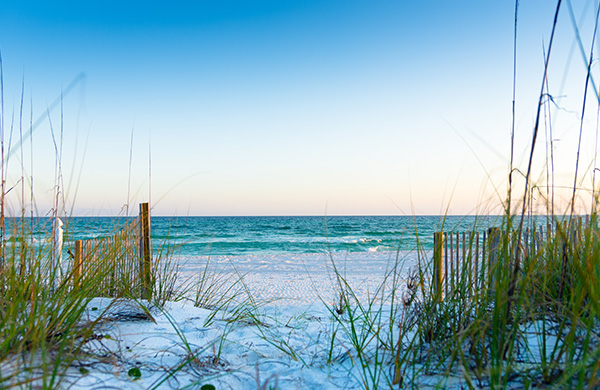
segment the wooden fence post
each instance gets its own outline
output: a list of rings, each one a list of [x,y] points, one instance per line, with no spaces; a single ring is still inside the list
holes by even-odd
[[[151,251],[150,234],[151,236],[150,228],[151,220],[150,222],[149,203],[140,203],[140,231],[141,235],[140,240],[140,247],[142,288],[142,298],[151,299],[152,295],[151,274]]]
[[[445,284],[447,288],[447,295],[449,290],[449,294],[453,295],[455,291],[454,278],[454,255],[455,251],[454,244],[454,233],[449,231],[448,235],[449,239],[449,243],[446,244],[449,245],[449,268],[445,269],[447,274],[445,279]]]
[[[500,229],[497,227],[492,227],[488,229],[488,283],[492,283],[496,280],[495,275],[495,269],[498,258],[498,253],[500,242]]]
[[[447,297],[449,293],[448,288],[448,280],[449,276],[448,272],[449,268],[450,270],[448,262],[449,257],[448,248],[448,233],[443,233],[443,242],[442,246],[443,250],[443,277],[442,279],[444,291],[444,292]]]
[[[75,251],[73,267],[74,287],[79,287],[81,282],[81,272],[82,250],[82,240],[75,240]]]
[[[479,232],[476,232],[474,236],[475,242],[474,268],[473,281],[474,294],[477,298],[479,290],[478,284],[480,284],[479,277],[479,263],[480,265],[479,255],[480,251],[479,250],[479,242],[480,236]],[[482,257],[481,262],[483,262],[483,254]]]
[[[443,232],[434,232],[434,245],[433,262],[434,284],[434,293],[437,300],[440,301],[442,300],[443,276],[444,269],[443,268]]]

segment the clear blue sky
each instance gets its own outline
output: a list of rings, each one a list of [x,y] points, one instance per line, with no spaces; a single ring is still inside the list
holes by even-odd
[[[505,1],[241,1],[171,1],[167,2],[109,1],[24,1],[0,2],[0,49],[3,57],[6,143],[13,122],[13,144],[18,137],[21,90],[24,82],[23,128],[26,133],[32,115],[34,122],[81,72],[86,76],[63,98],[62,185],[67,209],[82,215],[117,214],[126,202],[152,201],[155,214],[176,215],[439,214],[447,210],[458,215],[499,202],[494,186],[505,196],[511,118],[514,1]],[[555,4],[549,0],[521,1],[519,19],[516,159],[520,167],[525,167],[542,75],[543,46],[549,39]],[[556,111],[556,157],[564,183],[572,180],[574,144],[578,131],[574,112],[580,111],[584,64],[576,45],[566,4],[559,20],[550,84],[562,108]],[[52,206],[56,154],[48,118],[33,131],[33,148],[28,140],[22,144],[25,174],[32,175],[39,214]],[[572,1],[588,51],[597,1]],[[8,186],[16,184],[20,176],[20,149],[9,158]],[[61,106],[50,112],[51,125],[60,146]],[[586,142],[585,160],[588,171],[595,143]],[[11,203],[13,211],[20,209],[19,183]],[[538,158],[546,158],[542,139]],[[538,165],[535,178],[546,172]]]

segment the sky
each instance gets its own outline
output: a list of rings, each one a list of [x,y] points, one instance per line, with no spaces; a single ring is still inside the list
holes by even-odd
[[[4,86],[3,123],[6,154],[7,187],[12,188],[8,203],[13,214],[23,208],[45,216],[59,198],[61,212],[76,215],[112,215],[130,213],[138,202],[150,201],[154,215],[386,215],[498,213],[506,195],[510,158],[513,88],[513,50],[515,3],[510,1],[279,1],[39,1],[0,1],[0,41]],[[590,0],[563,1],[549,63],[548,84],[553,102],[542,117],[552,119],[552,137],[548,127],[541,128],[531,177],[541,200],[548,186],[546,163],[552,145],[556,188],[573,186],[586,71],[598,2]],[[544,69],[544,53],[548,47],[556,5],[548,0],[519,1],[517,32],[517,61],[514,160],[519,172],[526,171]],[[591,91],[585,120],[578,178],[583,193],[589,193],[595,169],[597,99]],[[585,55],[581,53],[573,26],[577,25]],[[514,186],[524,186],[523,173],[517,173]],[[592,77],[598,74],[598,65],[593,62]]]

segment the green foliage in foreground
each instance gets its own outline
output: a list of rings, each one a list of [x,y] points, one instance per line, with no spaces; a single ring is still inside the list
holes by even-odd
[[[424,364],[427,370],[450,373],[461,370],[468,385],[501,388],[517,383],[529,386],[563,386],[579,388],[600,386],[600,298],[598,290],[600,283],[600,234],[597,216],[593,215],[588,224],[581,224],[578,219],[550,220],[553,228],[550,234],[540,239],[535,246],[527,245],[518,226],[512,226],[510,219],[503,225],[497,262],[484,274],[481,287],[475,290],[466,276],[460,280],[455,290],[473,292],[469,294],[447,294],[443,299],[430,291],[424,291],[425,299],[419,306],[420,313],[415,343],[419,347],[411,352],[417,361],[418,350],[427,352]]]
[[[126,287],[116,290],[105,283],[116,272],[109,266],[98,268],[79,283],[73,271],[69,269],[53,266],[51,260],[51,244],[33,245],[33,239],[24,226],[22,230],[13,232],[12,237],[19,237],[4,245],[4,256],[0,256],[0,388],[18,387],[55,388],[61,383],[66,370],[82,353],[82,345],[97,338],[96,329],[103,319],[102,312],[92,321],[86,320],[84,315],[87,305],[93,297],[100,296],[109,288],[114,297],[134,297]],[[175,298],[173,287],[168,278],[174,278],[173,265],[157,257],[155,271],[152,276],[154,285],[154,305]],[[105,256],[112,256],[109,251]]]
[[[551,234],[540,236],[534,245],[529,245],[511,219],[507,219],[501,229],[496,262],[475,277],[467,271],[458,272],[453,287],[442,296],[433,289],[431,255],[421,248],[417,249],[418,267],[408,273],[399,254],[390,264],[384,282],[366,298],[356,293],[331,260],[339,295],[334,305],[323,301],[330,313],[330,329],[322,346],[321,361],[325,366],[345,367],[358,385],[366,389],[389,388],[417,388],[428,375],[437,386],[444,386],[452,380],[469,387],[511,388],[558,387],[580,388],[600,385],[600,238],[597,216],[593,215],[588,223],[582,224],[576,219],[548,220],[553,227]],[[59,387],[69,366],[82,356],[82,345],[98,337],[95,331],[102,320],[102,313],[93,321],[85,321],[83,315],[90,300],[112,270],[108,269],[88,278],[76,288],[73,274],[60,275],[48,265],[49,249],[22,250],[19,245],[8,246],[0,274],[0,387]],[[218,360],[229,333],[237,326],[254,326],[257,335],[304,367],[310,367],[314,364],[273,328],[266,323],[241,274],[226,283],[207,264],[194,291],[188,291],[198,305],[211,309],[205,327],[217,322],[226,324],[222,337],[211,349]],[[177,297],[175,266],[158,261],[154,276],[154,305]],[[184,333],[178,332],[190,357],[163,379],[169,378],[195,359],[197,354],[186,342]],[[140,368],[131,368],[127,373],[132,380],[141,378]],[[128,290],[121,290],[119,296],[130,297]],[[80,371],[84,376],[88,371],[83,367]]]
[[[419,251],[419,267],[407,277],[400,258],[391,266],[384,281],[372,297],[365,299],[358,296],[331,261],[338,282],[339,302],[329,306],[333,323],[327,348],[327,364],[340,364],[339,356],[350,359],[352,368],[348,371],[364,389],[389,388],[418,388],[424,384],[423,378],[429,377],[428,385],[444,387],[453,382],[469,388],[543,388],[547,387],[586,388],[600,386],[600,233],[598,217],[594,214],[586,224],[578,218],[549,218],[550,233],[527,240],[525,230],[511,218],[504,221],[494,262],[482,272],[475,274],[471,263],[455,271],[454,284],[440,295],[433,285],[431,257],[424,251]],[[464,253],[475,253],[474,242],[465,241]],[[340,352],[336,360],[336,345],[344,346]]]

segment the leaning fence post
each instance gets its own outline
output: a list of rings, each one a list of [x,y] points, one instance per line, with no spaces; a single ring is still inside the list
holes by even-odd
[[[140,203],[140,231],[141,235],[140,240],[140,252],[142,287],[142,298],[151,299],[152,294],[151,277],[151,256],[150,233],[150,222],[149,203]]]
[[[81,280],[81,272],[82,250],[82,240],[75,240],[75,251],[73,269],[74,283],[74,287],[79,287]]]
[[[434,293],[437,300],[440,301],[442,300],[443,266],[443,232],[435,232],[434,235],[433,269],[434,275]]]

